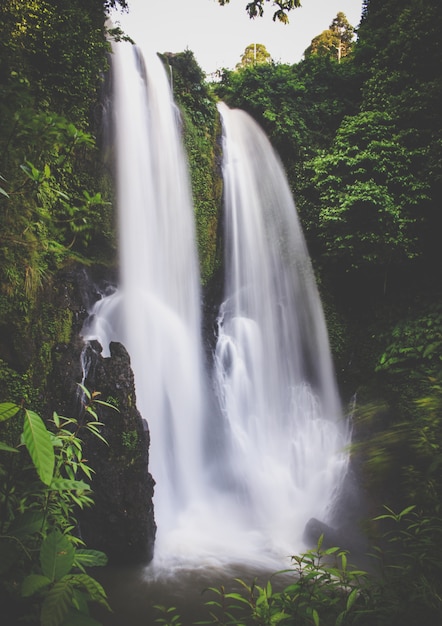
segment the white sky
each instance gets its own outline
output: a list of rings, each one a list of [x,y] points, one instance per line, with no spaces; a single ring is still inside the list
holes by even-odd
[[[248,0],[230,0],[230,4],[221,7],[216,0],[128,0],[130,13],[113,15],[113,22],[119,22],[124,31],[145,48],[157,52],[181,52],[190,48],[200,66],[207,74],[221,68],[234,69],[248,45],[252,43],[263,43],[274,61],[293,64],[299,62],[313,38],[327,28],[340,10],[344,13],[352,26],[357,27],[360,21],[363,0],[302,0],[302,6],[289,12],[289,25],[271,21],[274,10],[271,2],[265,2],[264,17],[250,20],[245,10]]]

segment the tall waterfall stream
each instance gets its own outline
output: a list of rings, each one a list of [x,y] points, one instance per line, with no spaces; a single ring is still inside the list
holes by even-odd
[[[289,566],[288,556],[304,548],[302,537],[306,522],[312,517],[327,521],[334,507],[347,470],[350,433],[337,394],[322,308],[296,210],[281,164],[261,128],[244,112],[219,104],[223,135],[225,273],[224,300],[219,309],[217,343],[212,363],[205,363],[201,334],[200,292],[193,212],[186,159],[180,138],[179,117],[166,74],[156,54],[146,59],[136,47],[121,43],[115,47],[112,69],[120,243],[120,283],[114,292],[97,301],[83,330],[85,339],[98,339],[107,355],[110,341],[121,341],[129,352],[135,377],[137,406],[149,425],[151,436],[150,470],[156,482],[154,505],[158,529],[153,562],[145,570],[147,579],[176,572],[241,565],[271,569]]]

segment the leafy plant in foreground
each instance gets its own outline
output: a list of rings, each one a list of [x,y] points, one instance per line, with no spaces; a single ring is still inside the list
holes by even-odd
[[[442,521],[438,516],[425,514],[412,505],[397,513],[385,505],[384,512],[372,520],[382,526],[379,543],[374,550],[379,566],[378,572],[368,573],[349,565],[347,551],[334,547],[322,549],[322,535],[315,549],[292,557],[293,567],[276,573],[262,585],[257,584],[257,578],[250,584],[239,578],[234,580],[236,587],[232,592],[223,585],[206,589],[212,597],[205,602],[206,614],[194,625],[243,626],[375,626],[415,626],[419,623],[436,626],[442,617]],[[181,626],[182,622],[176,607],[157,606],[160,615],[155,622],[164,626]]]
[[[241,579],[235,579],[241,591],[227,592],[223,585],[218,588],[211,587],[207,590],[215,596],[205,604],[209,611],[209,618],[196,623],[202,625],[211,624],[245,626],[251,625],[267,626],[296,624],[300,626],[307,625],[332,625],[355,624],[365,609],[365,597],[361,590],[367,576],[366,572],[349,567],[347,557],[347,552],[336,547],[322,549],[323,536],[321,536],[315,549],[300,555],[292,557],[293,567],[276,573],[262,586],[258,585],[256,579],[249,585]],[[290,583],[284,586],[287,575],[290,575]]]
[[[371,582],[368,588],[372,616],[376,619],[377,626],[413,626],[418,623],[433,625],[439,624],[442,616],[442,521],[439,516],[424,513],[412,505],[397,513],[385,505],[384,513],[376,517],[375,521],[382,523],[385,528],[382,538],[383,548],[377,547],[375,552],[380,565],[380,576]]]
[[[79,419],[61,417],[54,413],[53,419],[54,433],[49,430],[40,416],[32,411],[10,402],[0,403],[0,422],[5,442],[0,442],[0,598],[3,616],[8,617],[11,624],[23,619],[46,626],[93,626],[98,624],[89,614],[88,603],[97,602],[109,608],[104,590],[98,582],[86,573],[86,567],[106,565],[107,558],[104,553],[86,548],[77,533],[76,509],[90,506],[93,502],[89,485],[82,477],[91,478],[92,470],[83,457],[81,431],[86,430],[102,440],[95,404],[107,404],[97,399],[98,394],[82,388],[85,400],[84,407]]]

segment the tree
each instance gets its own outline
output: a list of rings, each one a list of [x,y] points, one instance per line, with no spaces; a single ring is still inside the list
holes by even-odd
[[[287,24],[289,20],[288,15],[290,11],[301,6],[301,0],[272,0],[272,4],[278,7],[273,16],[273,21],[277,20]],[[251,0],[246,6],[246,10],[248,13],[250,18],[261,17],[264,13],[264,2],[268,2],[271,0]],[[219,4],[223,6],[229,3],[231,0],[218,0]]]
[[[242,56],[239,64],[236,65],[237,69],[248,66],[269,63],[272,61],[271,56],[264,45],[259,43],[254,43],[247,46]]]
[[[0,5],[0,176],[0,357],[0,382],[4,372],[20,372],[23,381],[32,379],[32,386],[41,392],[53,363],[50,345],[60,328],[42,316],[42,307],[48,303],[46,296],[53,286],[58,271],[75,261],[90,262],[84,254],[93,249],[104,255],[113,255],[114,229],[112,205],[108,203],[112,190],[102,164],[93,133],[101,133],[102,107],[99,102],[109,50],[105,29],[105,8],[123,3],[99,0],[1,0]],[[50,315],[57,315],[52,307]]]
[[[442,24],[442,3],[438,0],[370,0],[366,5],[358,31],[358,39],[353,59],[366,75],[362,91],[362,110],[388,112],[394,119],[401,143],[414,153],[421,152],[421,157],[414,165],[413,173],[420,182],[430,187],[431,202],[426,205],[423,217],[427,225],[420,244],[427,264],[426,276],[433,275],[436,268],[442,268],[441,259],[440,233],[442,224],[442,215],[440,209],[440,199],[442,192],[442,76],[440,69],[442,62],[442,48],[439,43]]]
[[[327,255],[335,260],[339,258],[347,269],[357,269],[368,265],[385,269],[394,264],[402,264],[417,257],[421,252],[419,241],[423,210],[429,198],[430,187],[418,179],[415,174],[420,156],[419,152],[412,152],[400,143],[394,122],[388,114],[376,112],[363,112],[358,115],[346,118],[337,132],[334,144],[330,152],[313,159],[314,179],[319,190],[321,206],[319,216],[320,229]]]
[[[338,63],[352,51],[355,29],[348,21],[344,13],[339,12],[330,25],[329,29],[325,30],[319,35],[314,38],[309,46],[304,53],[306,57],[314,55],[327,56],[337,59]]]

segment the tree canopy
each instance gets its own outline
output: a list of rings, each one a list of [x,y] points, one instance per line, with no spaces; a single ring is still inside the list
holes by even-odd
[[[292,10],[301,6],[301,0],[252,0],[246,4],[246,10],[251,18],[261,17],[264,13],[265,2],[269,2],[272,1],[272,5],[277,7],[273,15],[273,21],[280,21],[284,23],[288,23],[289,19],[288,13]],[[231,0],[218,0],[219,4],[223,6],[229,3]]]
[[[324,31],[313,39],[310,45],[305,52],[305,56],[316,55],[329,56],[335,59],[339,62],[351,52],[353,46],[355,29],[348,21],[344,13],[340,11],[330,25],[328,29]]]
[[[272,61],[270,53],[266,49],[265,45],[258,43],[248,44],[241,58],[240,62],[237,66],[237,68],[266,63],[270,63]]]

